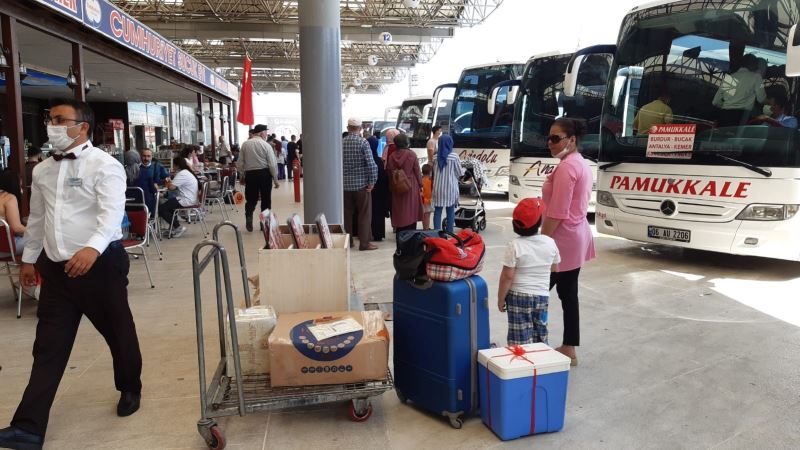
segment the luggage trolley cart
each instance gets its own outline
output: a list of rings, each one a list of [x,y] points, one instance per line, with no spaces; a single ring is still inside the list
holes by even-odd
[[[226,248],[218,242],[219,229],[226,226],[232,227],[236,234],[247,308],[251,306],[241,234],[237,226],[227,220],[214,227],[213,240],[203,241],[195,246],[192,256],[197,335],[201,418],[197,423],[198,431],[211,450],[219,450],[225,448],[225,437],[215,418],[237,415],[242,416],[256,412],[350,400],[349,415],[352,421],[365,421],[371,416],[372,408],[369,398],[393,389],[393,380],[389,370],[384,380],[332,385],[289,387],[271,387],[269,375],[242,375],[228,260]],[[213,260],[214,266],[220,349],[220,359],[211,381],[207,383],[200,277]],[[228,377],[225,338],[225,316],[229,322],[235,377]],[[210,249],[204,256],[200,256],[201,250]],[[223,287],[225,296],[223,305]]]

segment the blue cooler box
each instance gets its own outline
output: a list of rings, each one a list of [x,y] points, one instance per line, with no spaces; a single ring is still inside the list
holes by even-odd
[[[567,388],[570,359],[542,343],[512,347],[497,348],[480,351],[478,356],[480,401],[482,421],[502,440],[509,440],[533,434],[560,431],[564,424]]]

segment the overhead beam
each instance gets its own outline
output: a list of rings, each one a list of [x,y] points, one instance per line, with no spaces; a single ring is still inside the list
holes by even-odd
[[[299,68],[299,59],[277,59],[253,58],[252,69],[290,69]],[[342,59],[342,66],[346,65],[370,67],[412,68],[417,64],[413,61],[381,62],[375,66],[369,66],[366,61],[366,54],[362,60],[354,60]],[[198,60],[204,64],[214,67],[230,67],[239,68],[243,66],[244,57],[226,57],[224,58],[198,58]]]
[[[143,22],[148,26],[163,36],[172,39],[196,39],[200,40],[245,38],[246,39],[282,39],[295,40],[300,28],[296,25],[283,25],[264,23],[216,22],[166,22],[149,20]],[[433,39],[449,38],[454,36],[453,27],[439,28],[422,28],[386,26],[367,28],[356,26],[342,26],[341,31],[341,37],[342,41],[367,42],[377,42],[381,33],[387,31],[392,34],[394,43],[430,43]]]

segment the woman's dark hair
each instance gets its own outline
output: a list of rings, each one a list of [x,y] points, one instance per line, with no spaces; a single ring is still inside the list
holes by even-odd
[[[174,158],[173,164],[177,167],[178,171],[183,170],[187,170],[191,171],[189,165],[184,157],[176,157],[178,158]]]
[[[191,146],[187,146],[180,151],[179,155],[181,159],[190,158],[192,154],[193,150]]]
[[[517,222],[513,221],[512,222],[513,231],[520,236],[525,237],[533,236],[537,234],[542,223],[542,218],[540,218],[535,225],[529,228],[522,228],[517,225]]]
[[[580,143],[580,142],[587,131],[586,123],[583,119],[569,118],[562,118],[557,119],[554,123],[569,137],[576,137],[576,144]]]
[[[393,142],[397,148],[398,149],[408,149],[410,144],[409,139],[407,135],[401,133],[394,137]]]

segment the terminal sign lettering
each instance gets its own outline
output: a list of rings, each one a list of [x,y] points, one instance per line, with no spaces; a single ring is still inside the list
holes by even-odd
[[[696,128],[696,124],[667,124],[665,125],[654,125],[649,129],[646,156],[650,158],[691,159],[695,138]]]

